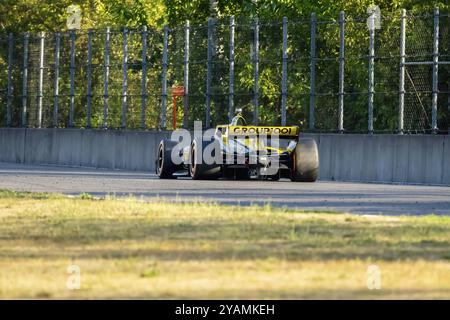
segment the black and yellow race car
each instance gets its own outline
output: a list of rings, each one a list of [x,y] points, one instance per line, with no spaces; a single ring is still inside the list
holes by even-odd
[[[247,125],[243,115],[239,114],[227,125],[221,125],[217,126],[212,137],[207,138],[203,137],[191,139],[187,146],[181,147],[179,141],[164,139],[159,144],[156,157],[156,174],[163,179],[176,178],[182,176],[189,176],[193,179],[216,179],[220,178],[239,179],[248,179],[255,178],[259,179],[278,180],[282,178],[288,178],[293,181],[306,182],[313,182],[317,179],[319,167],[319,156],[315,139],[299,138],[299,126],[261,126]]]

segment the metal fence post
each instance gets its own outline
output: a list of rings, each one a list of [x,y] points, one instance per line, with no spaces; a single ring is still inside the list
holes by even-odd
[[[91,28],[88,31],[88,51],[87,72],[87,123],[86,127],[91,129],[92,107],[92,37],[93,33]]]
[[[75,86],[74,80],[75,70],[75,39],[76,35],[75,34],[75,30],[71,30],[70,33],[71,42],[70,53],[70,99],[69,120],[69,127],[73,127],[74,125],[74,108]]]
[[[406,46],[406,10],[402,8],[401,13],[401,18],[400,41],[400,63],[399,86],[399,103],[398,126],[398,133],[403,135],[404,129],[404,115],[405,93],[405,78]]]
[[[186,21],[185,30],[185,34],[184,61],[184,83],[183,106],[183,128],[187,129],[188,125],[188,106],[189,84],[189,53],[190,31],[190,25],[189,21]]]
[[[39,35],[40,46],[39,53],[39,73],[38,84],[37,105],[37,127],[40,128],[42,127],[42,114],[43,92],[43,84],[44,62],[44,55],[45,37],[45,33],[41,32]]]
[[[147,26],[144,26],[142,32],[141,36],[142,44],[142,63],[141,86],[141,118],[140,125],[141,129],[145,129],[146,125],[145,123],[146,113],[147,86]]]
[[[12,112],[11,107],[12,109],[13,89],[12,79],[13,57],[13,50],[14,40],[13,35],[11,32],[8,37],[8,73],[7,78],[8,76],[7,83],[7,107],[6,124],[9,128],[10,127],[12,123]]]
[[[208,19],[207,43],[207,59],[206,94],[206,98],[205,121],[205,128],[209,128],[211,123],[210,122],[211,100],[211,90],[212,56],[212,19],[210,16]]]
[[[163,33],[164,33],[163,46],[163,51],[162,74],[162,99],[161,122],[161,128],[164,130],[166,127],[166,123],[167,101],[167,78],[168,56],[168,32],[169,30],[167,25],[165,25]]]
[[[28,53],[29,37],[29,33],[27,32],[24,36],[24,42],[23,47],[24,45],[23,68],[23,73],[22,78],[23,76],[22,91],[22,102],[21,123],[22,127],[26,127],[27,125],[27,109],[28,87]]]
[[[288,22],[287,17],[283,17],[283,27],[282,34],[283,40],[282,49],[282,74],[281,97],[281,125],[284,126],[286,125],[286,113],[287,91],[287,46],[288,26]]]
[[[108,27],[107,26],[105,38],[104,59],[104,94],[103,98],[104,102],[103,115],[103,128],[106,129],[108,128],[108,101],[109,95],[108,91],[109,71],[110,66],[109,63],[109,56],[110,34],[110,28]]]
[[[127,79],[128,81],[127,76],[128,54],[127,32],[127,31],[126,27],[125,29],[124,27],[123,34],[123,54],[122,71],[123,75],[122,84],[122,109],[121,124],[121,128],[124,129],[126,128],[127,114],[127,84],[128,86]]]
[[[439,52],[439,8],[435,8],[433,17],[434,19],[433,45],[433,56],[432,91],[432,134],[436,134],[438,130],[437,123],[437,113],[438,91],[438,74]]]
[[[450,76],[448,76],[447,79],[447,115],[449,118],[448,117],[447,128],[447,134],[450,135]],[[450,41],[448,41],[447,44],[447,49],[449,53],[450,51]],[[450,14],[448,17],[447,15],[447,21],[450,29]],[[450,70],[447,70],[448,74],[450,75]]]
[[[255,125],[258,125],[259,119],[259,63],[259,21],[257,17],[254,22],[254,110],[253,121]]]
[[[375,18],[373,13],[369,18],[373,21],[369,24],[372,26],[369,30],[369,45],[368,78],[368,133],[372,135],[374,130],[373,125],[374,91],[374,69],[375,47],[375,35],[374,20]]]
[[[339,100],[338,131],[343,134],[344,130],[344,90],[345,68],[345,11],[340,11],[339,22],[340,45],[339,52]]]
[[[229,119],[230,123],[234,115],[234,83],[235,61],[235,56],[234,52],[235,40],[235,20],[234,16],[230,16],[230,28],[229,51]]]
[[[53,109],[53,127],[57,127],[58,125],[58,111],[59,105],[58,107],[59,99],[59,83],[60,61],[60,43],[61,35],[58,31],[55,35],[55,57],[54,76]]]
[[[317,23],[316,14],[312,12],[311,17],[311,22],[310,51],[310,89],[309,122],[309,129],[314,131],[315,125],[315,94],[316,60],[316,27]]]

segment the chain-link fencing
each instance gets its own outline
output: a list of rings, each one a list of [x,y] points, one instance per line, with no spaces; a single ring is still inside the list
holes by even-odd
[[[199,120],[207,127],[228,122],[237,109],[241,109],[248,121],[255,124],[276,125],[300,125],[303,131],[365,133],[446,133],[450,127],[450,15],[439,11],[417,15],[402,12],[381,16],[381,28],[368,28],[371,17],[348,17],[342,12],[332,20],[319,20],[314,14],[303,19],[274,21],[233,17],[208,20],[204,25],[186,24],[157,30],[145,27],[138,29],[117,29],[0,35],[0,125],[14,127],[57,127],[145,129],[173,129],[174,125],[192,129],[194,121]]]

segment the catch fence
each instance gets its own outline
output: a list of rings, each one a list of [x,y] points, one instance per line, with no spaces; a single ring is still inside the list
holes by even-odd
[[[233,17],[208,20],[206,24],[187,24],[158,30],[147,27],[46,33],[0,34],[0,127],[57,127],[151,129],[173,129],[174,122],[186,128],[192,128],[194,121],[199,120],[207,127],[228,122],[238,108],[242,109],[245,116],[251,123],[273,125],[300,124],[303,131],[355,133],[449,133],[450,122],[450,15],[437,9],[433,12],[413,16],[405,11],[381,16],[381,29],[367,28],[375,17],[347,17],[343,11],[333,20],[319,20],[314,13],[305,19],[273,21]],[[173,110],[173,99],[179,99],[178,110]]]

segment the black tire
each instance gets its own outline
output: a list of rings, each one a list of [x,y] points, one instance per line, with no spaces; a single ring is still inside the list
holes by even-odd
[[[203,157],[201,163],[198,163],[197,158],[197,153],[199,152],[203,153],[206,147],[212,143],[215,143],[215,141],[202,141],[201,139],[195,138],[191,145],[190,154],[190,159],[189,172],[193,180],[205,180],[216,179],[220,177],[221,173],[221,169],[220,165],[214,164],[207,164],[203,161]]]
[[[232,180],[234,179],[234,169],[232,168],[228,168],[225,166],[223,167],[223,171],[222,175],[225,179]]]
[[[160,143],[157,150],[156,161],[156,173],[160,179],[175,179],[178,178],[172,174],[178,170],[179,170],[179,166],[174,164],[171,158],[171,154],[172,150],[177,143],[176,141],[169,140],[164,138]]]
[[[269,174],[268,179],[274,181],[279,181],[280,179],[280,172],[278,171],[277,173],[273,175],[270,175]]]
[[[250,170],[245,168],[236,168],[238,169],[235,169],[234,177],[235,175],[235,180],[249,180],[250,178]]]
[[[292,181],[301,182],[314,182],[317,180],[319,169],[319,157],[317,145],[314,139],[300,139],[292,155],[291,178]]]
[[[231,180],[248,180],[250,179],[250,175],[249,169],[243,168],[226,168],[223,175],[226,179]]]

